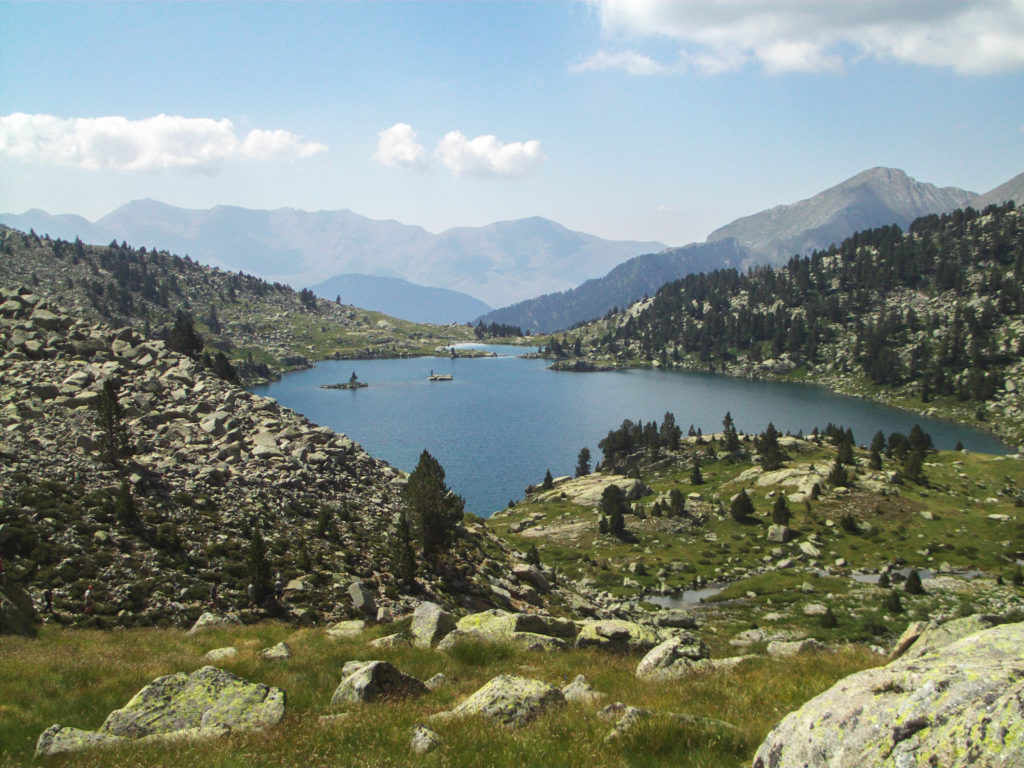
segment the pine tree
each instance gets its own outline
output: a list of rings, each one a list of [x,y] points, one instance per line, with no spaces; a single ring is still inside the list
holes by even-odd
[[[418,525],[424,558],[436,565],[438,556],[453,539],[464,514],[464,500],[445,485],[445,473],[439,462],[425,449],[421,454],[417,467],[409,477],[404,493],[413,522]]]
[[[176,320],[165,342],[167,349],[195,358],[202,352],[204,344],[202,338],[195,331],[192,317],[187,313],[179,310],[176,315]]]
[[[580,451],[578,455],[578,459],[575,471],[575,477],[580,477],[589,475],[591,471],[590,467],[591,455],[588,447],[584,446]]]
[[[784,456],[778,442],[779,434],[773,424],[770,421],[764,432],[760,437],[757,443],[757,447],[760,455],[760,461],[762,468],[766,471],[770,471],[782,468]]]
[[[744,522],[754,514],[755,510],[753,503],[744,488],[733,499],[730,505],[730,513],[734,520],[738,522]]]
[[[270,566],[266,556],[266,547],[257,524],[254,520],[251,524],[249,547],[246,563],[246,570],[249,583],[253,584],[255,591],[256,604],[260,606],[269,589],[271,577],[270,572]]]
[[[691,484],[695,485],[699,485],[703,483],[703,479],[700,464],[698,457],[694,456],[690,479]]]
[[[115,511],[118,519],[123,526],[130,528],[135,528],[139,523],[138,511],[127,478],[122,478],[120,488],[115,503]]]
[[[829,484],[834,487],[845,487],[849,482],[848,474],[845,468],[837,457],[831,468],[828,477]]]
[[[601,511],[607,518],[609,531],[612,535],[621,536],[625,530],[624,514],[626,510],[626,503],[625,496],[621,488],[615,484],[610,484],[603,490],[601,501]]]
[[[919,572],[915,569],[912,569],[908,575],[904,587],[907,594],[918,595],[924,594],[924,590]]]
[[[791,517],[791,513],[788,507],[785,496],[781,493],[775,497],[772,513],[772,519],[775,524],[787,526]]]
[[[730,453],[739,450],[740,444],[737,431],[730,413],[728,410],[723,419],[723,426],[725,445],[725,450]]]
[[[417,568],[417,563],[412,540],[412,533],[406,509],[402,507],[396,516],[394,528],[390,536],[390,551],[391,571],[399,588],[407,591],[414,585]]]
[[[100,446],[106,460],[116,467],[123,470],[123,461],[130,457],[132,450],[124,412],[118,398],[120,383],[111,378],[104,380],[102,393],[97,403],[96,425],[101,434]]]

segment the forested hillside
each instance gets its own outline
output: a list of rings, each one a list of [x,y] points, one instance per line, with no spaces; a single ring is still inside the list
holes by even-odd
[[[378,313],[317,298],[311,290],[296,291],[282,283],[270,283],[250,275],[203,266],[189,258],[115,242],[103,247],[28,234],[0,226],[0,285],[24,285],[37,294],[55,300],[75,315],[115,326],[131,326],[148,337],[168,338],[180,314],[202,337],[198,352],[215,357],[219,350],[231,361],[244,382],[269,379],[284,370],[307,366],[310,361],[333,356],[365,357],[431,353],[436,347],[473,338],[469,328],[456,326],[443,328],[397,320]]]
[[[732,269],[692,275],[666,285],[651,299],[555,341],[548,349],[555,357],[571,355],[578,334],[581,355],[603,363],[656,365],[720,371],[739,376],[802,379],[823,383],[835,389],[966,421],[977,421],[1011,441],[1024,441],[1024,414],[1019,383],[1024,381],[1024,215],[1011,203],[979,212],[970,208],[916,219],[905,233],[895,226],[865,230],[826,250],[791,259],[784,268],[759,267],[744,274]]]

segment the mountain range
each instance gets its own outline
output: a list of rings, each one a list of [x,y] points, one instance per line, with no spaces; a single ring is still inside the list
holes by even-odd
[[[552,332],[600,317],[614,308],[625,306],[647,295],[652,295],[660,285],[696,272],[707,272],[723,266],[744,269],[759,265],[781,265],[795,254],[806,255],[817,249],[825,249],[860,230],[896,224],[905,229],[916,217],[945,213],[967,206],[978,208],[1008,200],[1024,201],[1024,173],[981,196],[955,187],[940,187],[916,181],[899,169],[872,168],[809,198],[789,205],[782,205],[739,219],[712,232],[705,242],[638,256],[610,271],[606,276],[588,281],[572,290],[540,296],[484,315],[481,321],[511,324],[535,332]]]
[[[566,289],[605,272],[635,254],[665,248],[663,243],[644,241],[612,241],[568,229],[555,222],[538,217],[498,222],[482,227],[458,227],[434,235],[421,227],[366,218],[348,210],[310,212],[293,209],[253,210],[232,206],[217,206],[208,210],[184,209],[147,199],[130,202],[93,223],[78,216],[53,216],[37,209],[20,215],[0,214],[0,224],[71,240],[78,235],[86,242],[107,244],[112,238],[138,246],[155,246],[217,266],[300,287],[313,286],[344,273],[399,278],[420,286],[439,287],[466,293],[491,306],[501,306],[533,296],[543,290]],[[343,301],[376,310],[359,295],[347,295]],[[417,319],[418,304],[405,304],[405,319]],[[468,321],[489,307],[483,307],[458,320]],[[428,302],[438,302],[438,296],[430,296]]]
[[[671,249],[658,242],[604,240],[538,217],[451,229],[437,234],[392,220],[372,220],[348,210],[308,212],[294,209],[256,210],[224,205],[204,210],[180,208],[152,200],[135,200],[94,222],[75,215],[52,215],[35,208],[20,215],[0,214],[0,223],[26,231],[94,243],[122,240],[189,255],[202,262],[301,287],[312,287],[319,295],[420,322],[461,322],[475,320],[515,325],[533,332],[551,332],[597,317],[654,292],[661,284],[695,272],[729,266],[744,269],[761,264],[782,264],[791,256],[830,246],[858,230],[892,224],[904,227],[919,216],[1011,200],[1024,201],[1024,173],[984,194],[919,182],[898,169],[872,168],[807,199],[743,217],[713,231],[704,242]]]

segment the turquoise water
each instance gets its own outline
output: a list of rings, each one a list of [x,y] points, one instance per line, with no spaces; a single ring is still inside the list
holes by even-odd
[[[547,370],[548,361],[509,356],[477,359],[418,358],[414,359],[322,362],[314,368],[286,375],[281,381],[252,388],[254,392],[274,398],[319,424],[327,425],[361,443],[369,453],[410,472],[426,448],[446,469],[448,485],[467,499],[467,510],[484,517],[523,497],[526,485],[541,482],[548,467],[554,476],[572,474],[580,448],[589,447],[594,465],[601,457],[597,442],[625,419],[660,422],[670,410],[685,433],[691,423],[706,433],[719,432],[725,411],[730,411],[740,432],[761,432],[770,420],[782,432],[809,432],[830,422],[852,428],[857,443],[868,443],[876,431],[907,433],[916,422],[932,435],[937,448],[952,449],[959,439],[969,450],[1003,454],[1009,449],[987,434],[948,422],[927,419],[853,398],[838,396],[812,385],[738,380],[711,374],[646,369],[603,373],[568,373]],[[353,371],[370,386],[356,390],[320,390],[319,385],[347,381]],[[507,356],[523,354],[523,347],[482,346]],[[428,382],[430,372],[453,375],[452,382]]]

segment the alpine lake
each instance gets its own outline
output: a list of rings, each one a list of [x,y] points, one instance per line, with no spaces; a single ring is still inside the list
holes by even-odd
[[[739,432],[758,433],[771,421],[780,432],[807,433],[831,423],[852,429],[856,442],[866,445],[877,431],[908,433],[915,423],[931,435],[937,449],[952,449],[959,440],[967,450],[1004,455],[1011,450],[999,440],[979,430],[835,394],[815,385],[744,380],[708,373],[637,369],[609,372],[579,373],[551,371],[547,360],[521,356],[536,351],[535,347],[471,344],[455,348],[491,351],[498,357],[443,357],[321,362],[313,368],[287,374],[280,381],[253,387],[251,392],[272,398],[314,422],[350,436],[371,454],[405,471],[413,471],[423,450],[429,451],[445,468],[447,485],[466,499],[466,510],[485,518],[524,496],[526,486],[540,483],[549,468],[554,476],[572,474],[581,447],[590,448],[593,466],[602,457],[597,443],[625,420],[661,422],[670,411],[685,434],[691,425],[705,434],[721,432],[723,415],[729,411]],[[327,389],[320,386],[348,382],[353,372],[367,386],[354,389]],[[451,380],[429,380],[431,373]]]

